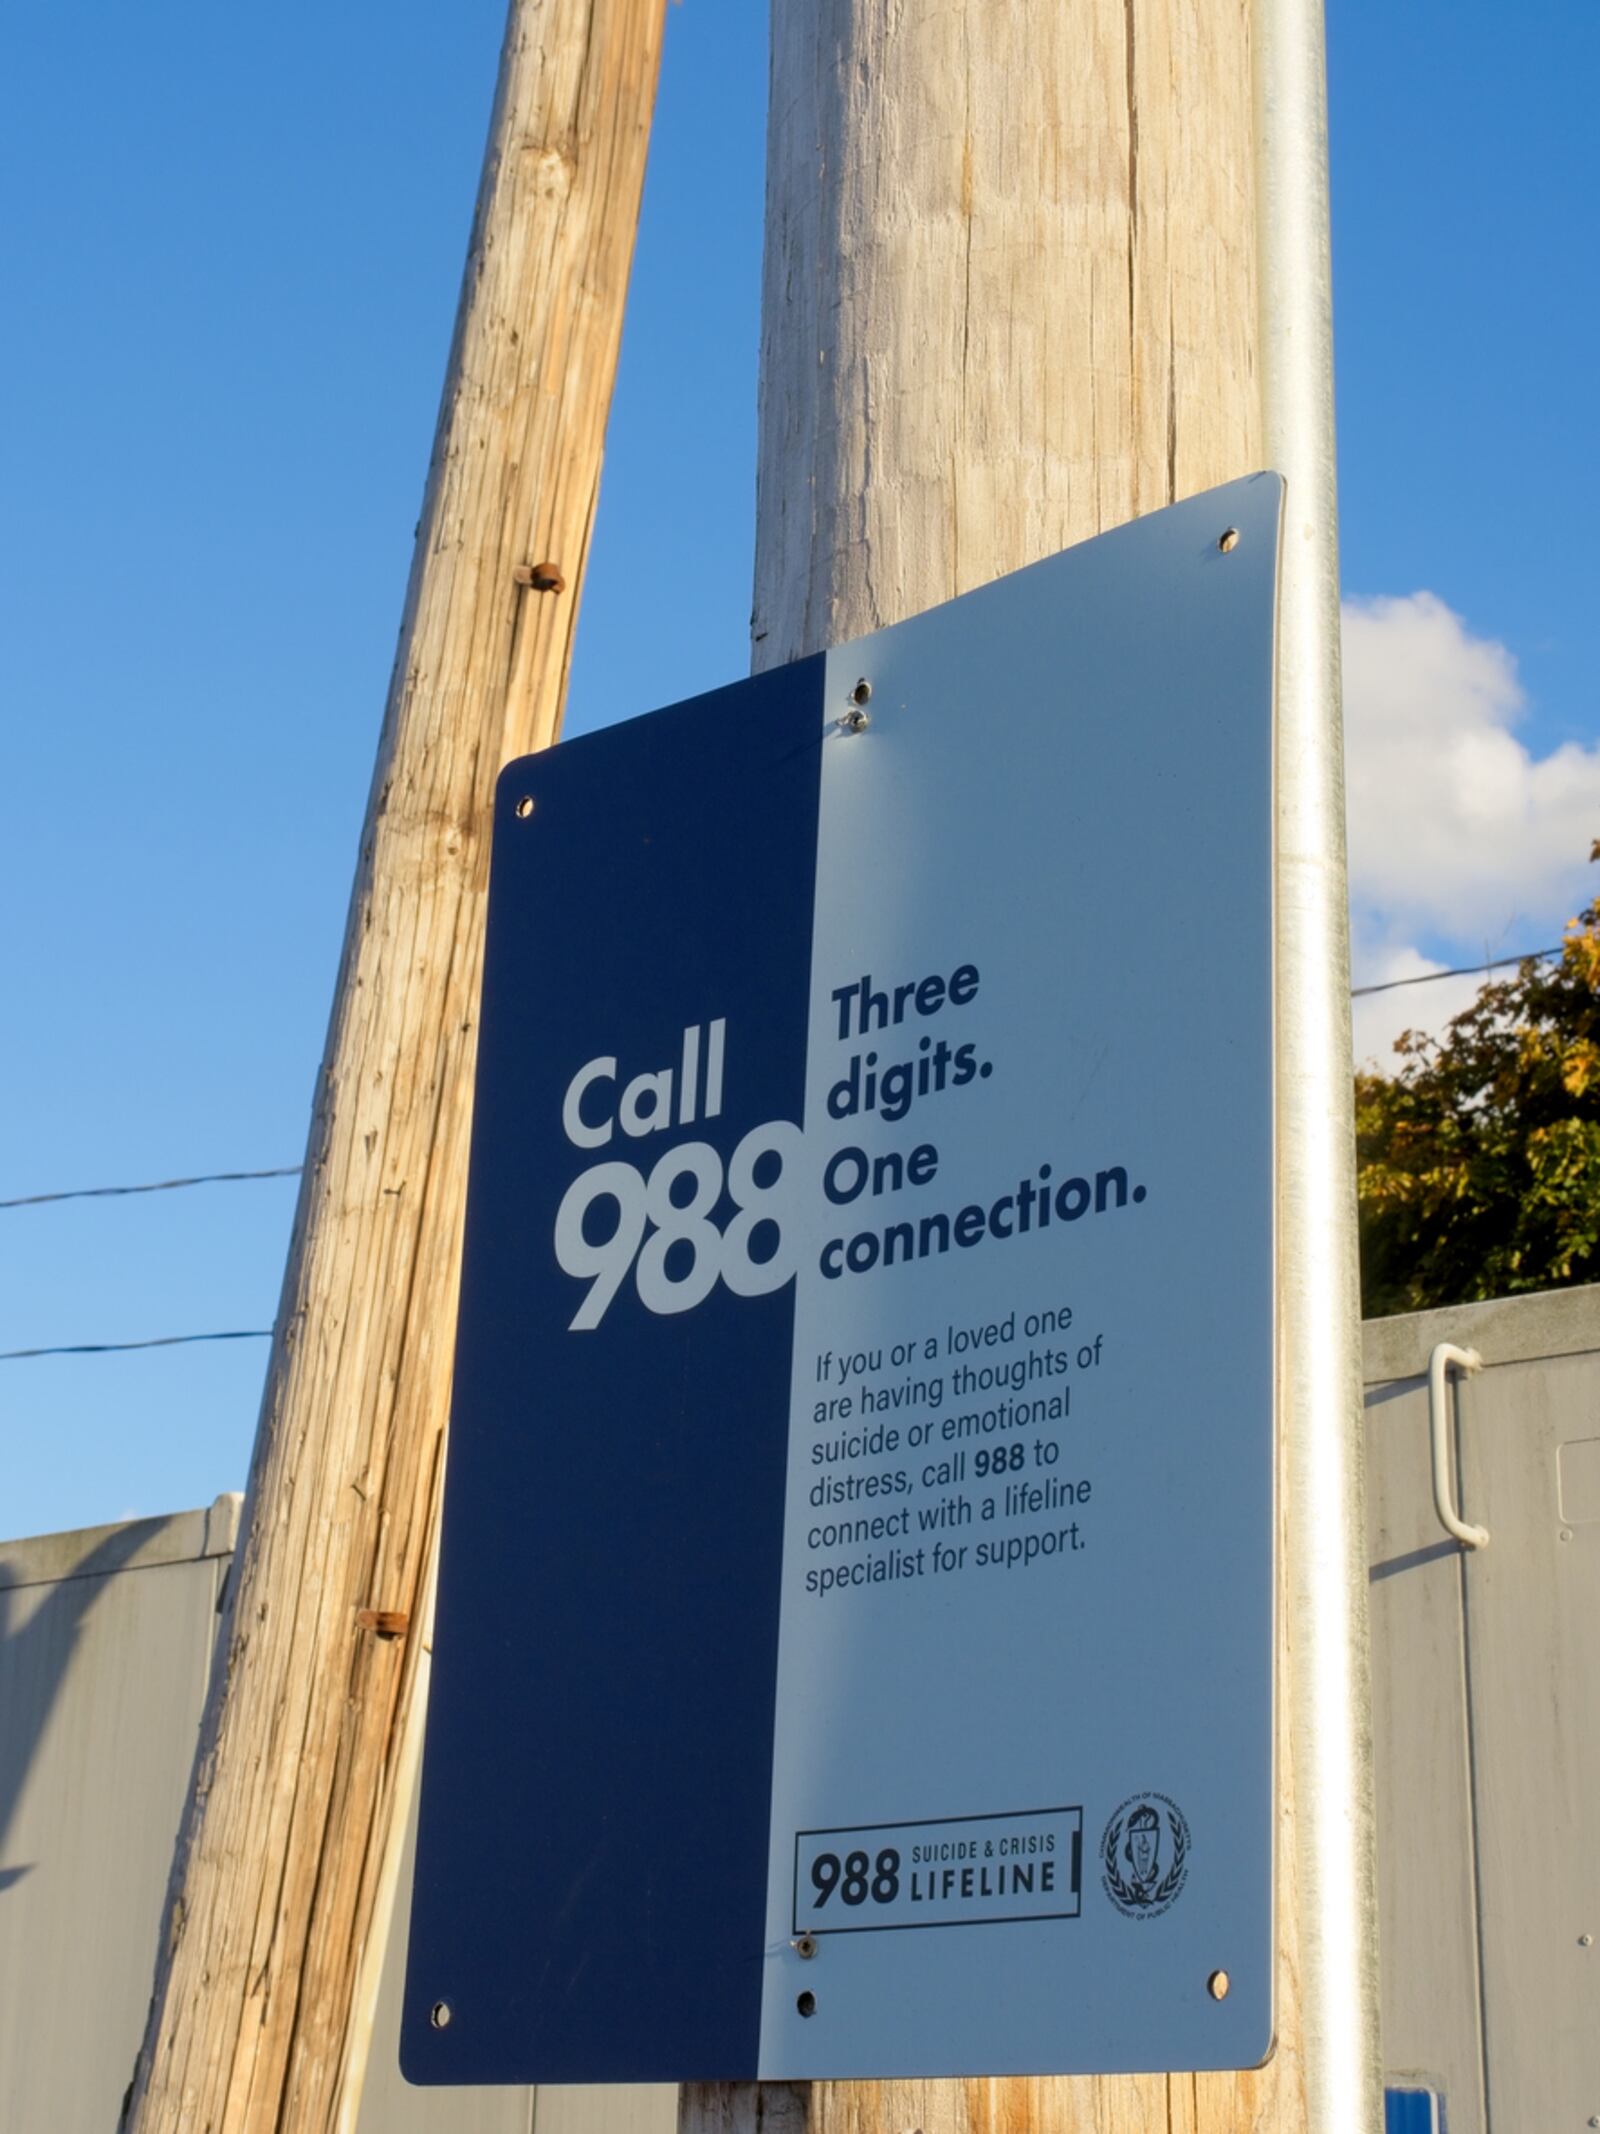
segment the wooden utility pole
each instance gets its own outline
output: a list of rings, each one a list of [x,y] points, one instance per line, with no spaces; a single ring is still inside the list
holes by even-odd
[[[511,0],[493,119],[393,679],[384,721],[227,1612],[164,1921],[150,2018],[123,2121],[138,2134],[323,2134],[352,2121],[364,2056],[357,1982],[388,1855],[409,1805],[403,1781],[440,1480],[455,1322],[493,784],[503,762],[556,738],[594,511],[659,60],[664,0]]]
[[[1311,435],[1283,418],[1285,375],[1326,353],[1325,271],[1308,311],[1258,318],[1260,291],[1300,249],[1313,281],[1327,254],[1317,0],[976,0],[909,9],[892,0],[774,0],[754,634],[755,666],[764,668],[881,627],[1148,511],[1275,462],[1287,474],[1285,624],[1309,680],[1295,706],[1280,697],[1280,844],[1299,871],[1280,891],[1280,972],[1293,965],[1317,998],[1280,1019],[1280,1212],[1287,1575],[1279,1641],[1278,2050],[1256,2074],[691,2087],[683,2092],[682,2134],[1303,2134],[1370,2134],[1378,2115],[1371,1957],[1357,1948],[1370,1882],[1366,1793],[1353,1717],[1364,1685],[1362,1629],[1348,1590],[1360,1577],[1358,1499],[1349,1466],[1359,1410],[1348,1106],[1342,827],[1325,783],[1338,754],[1335,650],[1312,675],[1303,619],[1327,636],[1332,546],[1331,410],[1312,406]],[[1304,1247],[1320,1221],[1330,1273],[1318,1298]],[[1322,1526],[1312,1548],[1307,1496],[1320,1488]],[[1323,1583],[1309,1610],[1302,1571],[1311,1562]],[[1317,1741],[1315,1692],[1334,1691]],[[1151,866],[1183,869],[1182,854],[1151,854]],[[1263,352],[1283,373],[1263,390]],[[1306,1018],[1323,1024],[1306,1053]]]

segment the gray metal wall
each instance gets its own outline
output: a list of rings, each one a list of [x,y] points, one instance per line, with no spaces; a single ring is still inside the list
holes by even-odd
[[[113,2134],[144,2023],[164,1889],[194,1752],[221,1587],[238,1528],[239,1498],[222,1497],[209,1511],[0,1545],[0,2134]],[[409,1840],[384,1971],[358,2134],[675,2134],[676,2094],[672,2088],[413,2090],[398,2075],[398,2019],[411,1879]]]
[[[0,2127],[7,2134],[110,2134],[130,2076],[147,2006],[158,1922],[203,1699],[220,1586],[236,1531],[238,1499],[224,1497],[211,1510],[0,1546]]]
[[[1390,2073],[1443,2096],[1450,2134],[1553,2134],[1600,2125],[1600,1287],[1371,1322],[1366,1329],[1368,1480],[1384,2051]],[[1459,1513],[1491,1536],[1485,1549],[1466,1551],[1444,1532],[1434,1512],[1429,1453],[1428,1356],[1439,1341],[1479,1351],[1486,1367],[1452,1389]]]
[[[1525,2134],[1600,2124],[1600,1287],[1371,1323],[1366,1330],[1370,1538],[1385,2061],[1392,2081],[1441,2095],[1452,2134]],[[209,1511],[0,1546],[0,2129],[17,2134],[111,2134],[139,2040],[171,1844],[187,1784],[222,1576],[236,1535],[238,1499],[222,1498]],[[397,2075],[398,1998],[410,1883],[409,1851],[386,1960],[359,2134],[673,2134],[672,2089],[419,2092]],[[1465,1553],[1434,1517],[1428,1450],[1427,1357],[1440,1340],[1479,1350],[1487,1367],[1453,1392],[1461,1511],[1491,1533],[1487,1549]]]

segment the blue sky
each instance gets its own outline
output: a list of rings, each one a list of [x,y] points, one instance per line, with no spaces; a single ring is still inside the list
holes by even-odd
[[[13,24],[4,132],[8,509],[3,520],[4,1049],[0,1051],[0,1197],[298,1161],[457,291],[502,25],[500,0],[224,10],[185,0],[32,12]],[[1581,0],[1504,7],[1329,0],[1335,238],[1358,955],[1369,979],[1544,944],[1587,893],[1587,843],[1600,829],[1591,379],[1596,328],[1592,98],[1600,12]],[[685,0],[673,9],[568,731],[730,680],[745,669],[751,545],[765,39],[757,0]],[[0,1363],[0,1536],[195,1505],[244,1480],[266,1343]],[[0,1349],[269,1325],[294,1193],[284,1181],[0,1212]],[[1386,996],[1370,1049],[1415,1015],[1460,1004],[1452,983]]]

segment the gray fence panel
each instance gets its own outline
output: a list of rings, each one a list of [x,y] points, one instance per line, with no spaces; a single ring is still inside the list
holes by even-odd
[[[1589,1353],[1489,1369],[1459,1389],[1463,1494],[1492,1538],[1465,1566],[1469,1674],[1479,1825],[1485,2024],[1491,2123],[1496,2129],[1585,2127],[1600,2109],[1600,1777],[1600,1523],[1562,1519],[1559,1486],[1562,1450],[1600,1437],[1600,1354]]]
[[[678,2114],[676,2086],[640,2085],[614,2089],[550,2086],[537,2091],[536,2134],[675,2134]]]
[[[1391,2074],[1424,2076],[1444,2095],[1451,2134],[1507,2134],[1600,2124],[1600,1288],[1591,1287],[1368,1324],[1369,1469],[1384,2046]],[[1432,1510],[1425,1370],[1439,1341],[1479,1351],[1486,1368],[1454,1385],[1454,1431],[1461,1514],[1490,1533],[1487,1548],[1465,1551],[1442,1532]]]
[[[1386,2072],[1434,2090],[1449,2100],[1451,2134],[1484,2134],[1476,1857],[1467,1720],[1466,1667],[1459,1550],[1437,1525],[1431,1496],[1426,1385],[1413,1377],[1368,1393],[1368,1491],[1376,1817],[1378,1834],[1382,2025]]]
[[[239,1499],[228,1496],[204,1512],[0,1545],[0,2134],[113,2134],[144,2026],[163,1897],[194,1755],[223,1580],[237,1530]],[[675,2088],[412,2090],[398,2069],[398,2033],[414,1834],[409,1832],[360,2110],[357,2134],[535,2134],[675,2134]]]
[[[0,1547],[0,2126],[24,2134],[108,2134],[115,2126],[144,2024],[161,1907],[178,1820],[187,1789],[234,1509],[225,1499],[214,1510]]]

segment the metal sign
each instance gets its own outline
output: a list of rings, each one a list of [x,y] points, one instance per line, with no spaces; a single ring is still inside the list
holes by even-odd
[[[1270,744],[1280,481],[1262,474],[1144,519],[871,638],[511,765],[499,785],[453,1424],[403,2042],[410,2079],[442,2083],[910,2076],[1211,2068],[1259,2063],[1272,2046],[1273,1369]]]

